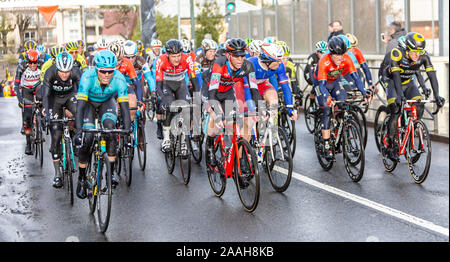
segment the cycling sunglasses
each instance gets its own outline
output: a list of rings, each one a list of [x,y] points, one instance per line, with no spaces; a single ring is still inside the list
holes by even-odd
[[[409,48],[409,51],[413,52],[419,55],[421,55],[425,54],[426,51],[424,50],[418,50]]]
[[[113,74],[114,72],[114,70],[98,70],[99,73],[106,75]]]
[[[247,55],[243,54],[241,55],[231,54],[233,57],[244,57]]]
[[[37,64],[39,62],[35,61],[28,61],[28,64]]]

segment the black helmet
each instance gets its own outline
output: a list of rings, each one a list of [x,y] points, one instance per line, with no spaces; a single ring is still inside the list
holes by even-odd
[[[181,42],[180,41],[175,39],[170,39],[172,40],[167,41],[164,47],[167,53],[170,54],[177,54],[183,51],[183,47]]]
[[[87,45],[87,50],[88,52],[95,51],[95,50],[94,46],[90,45],[88,47]]]
[[[347,50],[347,46],[343,38],[337,36],[333,36],[329,41],[328,44],[328,48],[331,54],[344,55]]]
[[[232,54],[233,55],[240,55],[238,56],[244,55],[246,54],[245,50],[247,49],[247,45],[245,41],[243,39],[239,38],[234,38],[226,41],[225,46],[226,51]]]
[[[426,43],[426,42],[424,38],[420,33],[414,32],[410,32],[405,36],[406,40],[405,41],[406,47],[410,50],[419,50],[421,51],[425,49]]]

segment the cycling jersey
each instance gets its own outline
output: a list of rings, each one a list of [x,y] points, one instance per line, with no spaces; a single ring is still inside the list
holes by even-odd
[[[233,89],[234,84],[244,78],[246,82],[245,81],[244,87],[246,90],[245,95],[245,99],[251,111],[254,111],[254,105],[251,101],[256,101],[261,100],[261,98],[256,81],[255,69],[254,68],[253,63],[247,60],[244,60],[242,67],[236,71],[233,71],[230,66],[228,60],[226,56],[221,56],[215,60],[212,68],[211,77],[209,88],[209,100],[215,100],[218,93],[224,93]]]
[[[156,83],[157,89],[162,89],[163,83],[164,82],[172,89],[177,89],[181,82],[185,81],[186,72],[193,85],[195,91],[199,91],[198,83],[197,83],[195,71],[194,64],[192,57],[182,52],[180,62],[178,66],[173,66],[170,62],[167,54],[162,55],[157,59],[156,66]]]
[[[88,69],[86,61],[84,57],[78,54],[77,54],[76,58],[74,62],[74,64],[73,66],[78,68],[83,72],[87,69]]]
[[[51,60],[47,60],[42,66],[41,69],[41,73],[40,77],[41,83],[44,79],[44,76],[47,69],[51,67],[54,64],[54,60],[53,59],[49,59]]]
[[[290,82],[292,91],[293,93],[298,95],[300,94],[300,90],[298,86],[298,83],[296,73],[296,67],[292,59],[290,58],[289,57],[285,67],[286,71],[286,75],[287,75]]]
[[[372,76],[370,70],[362,53],[360,49],[356,47],[354,47],[352,51],[349,53],[352,53],[356,59],[357,60],[357,64],[355,64],[356,69],[360,68],[359,67],[363,69],[365,76],[367,82],[369,86],[372,86]]]
[[[307,59],[307,65],[305,66],[304,73],[304,79],[309,83],[307,84],[313,85],[314,74],[314,70],[316,67],[316,66],[320,59],[316,52],[313,52]]]
[[[331,58],[331,54],[323,55],[316,67],[316,69],[314,73],[314,77],[318,83],[314,84],[319,86],[319,90],[316,89],[317,94],[318,95],[323,95],[325,100],[330,95],[326,87],[326,82],[330,83],[340,79],[341,75],[346,76],[344,75],[350,74],[356,84],[357,87],[364,96],[365,94],[364,86],[360,79],[358,75],[355,67],[349,55],[346,52],[343,56],[343,59],[339,66],[335,65]]]
[[[283,63],[280,64],[277,70],[263,69],[259,61],[258,57],[252,57],[248,59],[253,65],[255,69],[255,73],[256,81],[261,96],[263,96],[264,92],[272,87],[276,90],[274,86],[268,83],[268,79],[275,75],[277,76],[278,84],[281,86],[285,100],[285,102],[288,107],[292,107],[292,93],[289,86],[289,81],[286,75],[286,71]]]
[[[77,100],[100,102],[104,102],[117,93],[119,103],[122,102],[128,102],[127,84],[123,75],[119,71],[115,70],[111,81],[108,86],[102,87],[98,79],[97,70],[95,69],[89,69],[82,74],[80,81],[77,96]]]

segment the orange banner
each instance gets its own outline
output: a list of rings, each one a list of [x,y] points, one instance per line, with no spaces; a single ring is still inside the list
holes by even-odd
[[[58,5],[54,6],[38,6],[38,9],[40,13],[49,25],[51,21],[58,8]]]

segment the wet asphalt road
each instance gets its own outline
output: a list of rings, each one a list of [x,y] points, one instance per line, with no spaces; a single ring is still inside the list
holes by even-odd
[[[145,172],[138,170],[138,162],[135,158],[133,180],[130,189],[122,182],[114,192],[111,222],[107,232],[103,234],[99,233],[95,218],[90,215],[87,200],[76,199],[72,207],[64,190],[56,190],[51,186],[54,173],[47,141],[44,147],[44,167],[40,167],[34,157],[24,155],[25,137],[20,134],[21,118],[16,98],[0,98],[0,241],[131,241],[168,242],[212,241],[327,242],[369,241],[392,242],[449,242],[449,144],[433,142],[432,164],[429,176],[422,185],[417,185],[411,180],[404,157],[393,174],[385,172],[373,139],[373,131],[369,130],[369,139],[366,152],[366,167],[364,176],[359,183],[351,182],[345,171],[341,155],[337,156],[338,161],[329,172],[322,171],[315,154],[312,135],[307,132],[302,114],[297,122],[297,150],[294,160],[294,176],[288,190],[282,194],[274,192],[265,173],[261,172],[261,193],[259,205],[254,213],[247,213],[241,206],[234,183],[229,179],[225,194],[220,198],[215,197],[209,185],[203,162],[200,166],[193,164],[191,180],[187,187],[182,183],[176,167],[174,175],[169,175],[155,134],[156,124],[147,122],[148,160]]]

